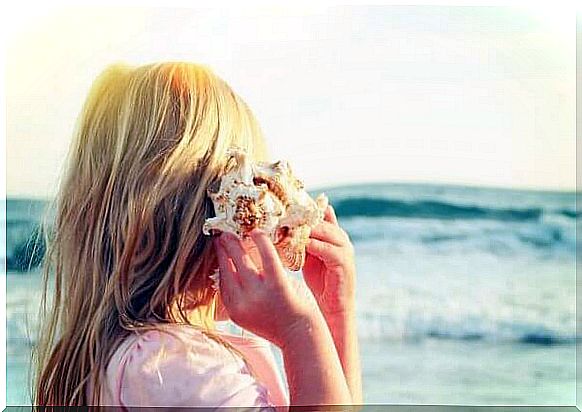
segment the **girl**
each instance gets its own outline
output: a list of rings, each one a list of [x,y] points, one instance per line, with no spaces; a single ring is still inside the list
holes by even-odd
[[[205,67],[184,63],[164,63],[139,67],[111,66],[96,80],[83,107],[56,201],[56,213],[44,267],[43,327],[35,357],[38,366],[34,387],[34,405],[194,406],[266,406],[348,404],[361,404],[360,368],[354,317],[355,294],[353,249],[346,233],[339,227],[332,208],[327,208],[325,221],[313,230],[303,273],[309,290],[299,290],[286,274],[271,241],[259,229],[245,242],[227,233],[210,239],[200,231],[206,218],[214,215],[212,203],[206,195],[206,188],[217,183],[224,172],[227,149],[233,146],[243,148],[256,160],[267,160],[262,134],[248,106],[224,82]],[[257,336],[243,338],[217,330],[214,321],[228,318]],[[288,384],[288,399],[269,348],[269,341],[281,348]],[[217,267],[220,272],[220,291],[215,290],[211,276]],[[49,310],[49,279],[54,277],[54,295]]]

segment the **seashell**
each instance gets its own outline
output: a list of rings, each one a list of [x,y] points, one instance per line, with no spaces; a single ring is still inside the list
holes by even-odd
[[[232,168],[221,178],[219,189],[215,192],[208,190],[208,194],[213,203],[216,216],[205,220],[203,227],[203,234],[210,235],[212,231],[229,232],[243,238],[255,228],[260,228],[269,234],[284,266],[293,271],[300,270],[304,264],[306,254],[305,250],[312,228],[323,221],[324,212],[328,204],[328,198],[322,193],[314,201],[305,190],[303,183],[295,177],[288,162],[280,161],[273,163],[251,162],[244,151],[239,149],[230,149],[228,163]]]

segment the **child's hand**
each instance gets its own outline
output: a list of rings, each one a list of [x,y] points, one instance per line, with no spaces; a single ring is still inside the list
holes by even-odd
[[[321,224],[313,228],[307,248],[306,262],[303,269],[304,279],[314,295],[322,312],[327,318],[351,313],[354,309],[355,303],[355,268],[353,247],[347,234],[338,224],[333,208],[329,205],[326,210],[324,220]]]
[[[272,342],[280,348],[282,352],[289,389],[291,405],[346,405],[344,409],[353,402],[337,351],[334,348],[333,338],[309,289],[305,287],[301,290],[295,287],[304,282],[292,284],[286,274],[276,250],[269,237],[262,231],[254,230],[251,234],[252,242],[240,241],[235,235],[223,233],[215,243],[220,271],[220,292],[223,303],[232,320],[242,327]],[[320,411],[326,408],[315,408]]]
[[[268,340],[281,347],[303,328],[314,320],[316,307],[303,297],[295,292],[294,287],[290,284],[277,252],[268,236],[262,230],[254,230],[251,234],[251,240],[243,242],[230,233],[222,233],[214,242],[220,269],[220,291],[222,301],[231,319],[240,326]]]

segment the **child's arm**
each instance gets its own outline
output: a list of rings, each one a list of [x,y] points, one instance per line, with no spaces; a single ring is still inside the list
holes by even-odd
[[[307,247],[307,257],[303,272],[305,280],[315,297],[332,335],[352,397],[354,404],[362,405],[362,394],[361,370],[357,335],[355,311],[355,279],[356,275],[353,246],[348,236],[340,227],[332,207],[329,205],[325,213],[325,220],[312,230],[309,243]]]
[[[291,405],[315,405],[324,404],[347,405],[352,404],[348,386],[344,376],[337,352],[333,350],[334,344],[330,331],[321,317],[314,316],[296,325],[280,347],[282,352],[289,388]]]
[[[363,403],[362,393],[361,370],[355,313],[353,311],[332,316],[327,316],[326,321],[333,338],[336,349],[340,359],[344,374],[352,396],[353,404],[360,405]]]
[[[240,326],[271,341],[282,349],[289,386],[291,405],[350,405],[352,401],[337,353],[334,349],[333,339],[320,312],[310,304],[293,292],[274,246],[264,232],[257,230],[250,233],[260,253],[261,262],[254,262],[244,249],[241,241],[233,235],[223,233],[215,244],[221,274],[220,289],[222,300],[232,320]]]

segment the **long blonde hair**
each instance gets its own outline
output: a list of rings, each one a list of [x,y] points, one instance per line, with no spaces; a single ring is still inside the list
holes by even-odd
[[[266,159],[266,150],[260,129],[250,109],[228,85],[206,67],[189,63],[171,62],[134,67],[114,65],[106,69],[94,82],[80,115],[54,206],[54,223],[47,235],[48,246],[43,265],[44,291],[41,307],[42,328],[34,355],[36,368],[33,404],[60,406],[97,405],[102,377],[113,352],[128,335],[169,323],[190,324],[186,310],[211,306],[216,298],[209,275],[216,264],[210,240],[200,232],[204,221],[215,213],[205,190],[215,184],[226,167],[226,150],[232,146],[243,148],[257,160]],[[87,385],[93,388],[92,399],[87,399]]]

